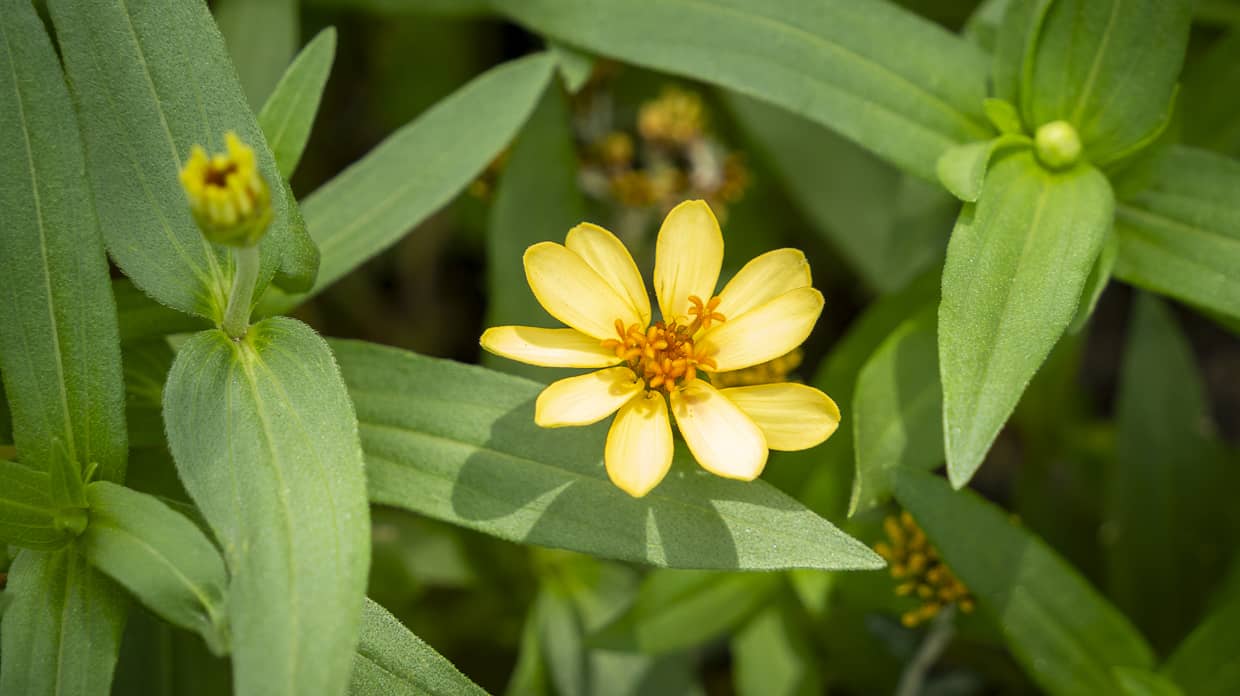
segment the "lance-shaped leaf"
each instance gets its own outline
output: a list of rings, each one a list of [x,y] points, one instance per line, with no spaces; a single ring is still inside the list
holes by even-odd
[[[804,696],[825,693],[820,672],[820,661],[815,651],[815,645],[801,624],[806,623],[785,602],[774,602],[753,618],[732,638],[730,646],[734,661],[733,678],[737,696]]]
[[[57,524],[56,508],[53,504],[50,494],[50,479],[47,473],[13,462],[0,459],[0,479],[3,483],[0,493],[0,543],[38,550],[52,550],[62,547],[73,538],[73,534],[62,525]]]
[[[1032,130],[1051,121],[1066,120],[1077,129],[1089,160],[1100,166],[1132,152],[1164,127],[1185,53],[1191,16],[1192,0],[1059,0],[1050,3],[1023,58],[1020,103],[1025,122]]]
[[[1240,644],[1240,594],[1233,593],[1218,609],[1201,623],[1178,647],[1162,667],[1162,673],[1181,686],[1186,693],[1195,696],[1226,696],[1240,692],[1240,661],[1236,660],[1235,646]]]
[[[945,451],[950,479],[956,487],[964,485],[978,468],[1025,387],[1073,317],[1087,279],[1112,220],[1113,196],[1107,180],[1096,170],[1084,165],[1060,174],[1050,173],[1036,165],[1030,152],[1017,152],[998,161],[990,170],[979,202],[964,207],[951,237],[944,269],[938,331],[940,371],[943,389]]]
[[[471,696],[485,696],[486,692],[461,673],[445,658],[410,631],[381,606],[367,598],[361,608],[361,631],[350,679],[349,692],[350,696],[412,696],[457,694]]]
[[[336,31],[330,27],[320,32],[298,55],[288,67],[259,112],[258,120],[271,148],[281,175],[285,178],[291,177],[299,162],[307,142],[334,59],[336,44]]]
[[[247,99],[256,108],[268,98],[296,51],[299,40],[299,0],[217,0],[211,4],[216,22],[225,41]]]
[[[157,302],[137,288],[129,279],[119,278],[112,281],[112,291],[115,298],[121,343],[164,336],[177,333],[190,333],[210,327],[209,323],[201,317],[185,314]]]
[[[719,85],[772,103],[825,125],[909,172],[933,181],[936,160],[947,147],[990,135],[979,112],[985,95],[986,58],[980,50],[916,15],[886,3],[858,3],[854,0],[786,0],[758,3],[741,0],[528,0],[517,3],[498,3],[497,9],[534,31],[601,55]]]
[[[196,525],[152,496],[104,481],[89,484],[86,491],[90,505],[88,526],[79,539],[78,549],[93,564],[128,589],[144,604],[167,621],[202,635],[214,653],[224,654],[228,646],[225,599],[228,580],[223,561],[216,549]]]
[[[1184,119],[1182,133],[1186,143],[1232,155],[1240,154],[1240,119],[1234,118],[1240,103],[1240,32],[1233,23],[1229,31],[1210,45],[1208,49],[1185,66],[1180,102]]]
[[[1119,253],[1114,272],[1120,280],[1235,318],[1240,317],[1240,207],[1236,201],[1236,191],[1240,189],[1240,163],[1230,158],[1188,147],[1173,147],[1156,163],[1152,185],[1132,198],[1121,202],[1116,211],[1116,230],[1119,236]]]
[[[5,596],[13,597],[0,624],[0,694],[19,696],[105,696],[109,694],[125,621],[128,602],[123,590],[96,569],[72,547],[50,552],[21,551],[10,568]]]
[[[238,83],[219,32],[204,3],[199,0],[132,0],[128,2],[96,2],[92,0],[53,0],[48,3],[76,100],[89,164],[86,171],[92,186],[105,241],[113,259],[138,287],[165,305],[217,321],[222,317],[232,276],[232,256],[206,242],[192,219],[178,173],[194,145],[201,145],[209,152],[223,152],[225,132],[233,131],[255,151],[259,167],[272,191],[273,220],[261,244],[262,264],[257,291],[261,291],[277,269],[287,245],[289,216],[276,163]]]
[[[288,295],[273,291],[261,308],[267,313],[285,311],[312,296],[393,243],[464,189],[509,142],[527,118],[554,73],[555,59],[547,54],[539,54],[503,64],[478,77],[398,131],[368,155],[303,200],[302,211],[311,234],[319,246],[323,260],[314,286],[306,295]]]
[[[982,609],[1002,631],[1009,648],[1038,686],[1055,695],[1117,693],[1120,689],[1112,670],[1116,667],[1152,668],[1152,651],[1126,618],[1044,543],[1010,519],[1007,513],[969,491],[954,491],[939,476],[911,469],[900,469],[894,477],[894,491],[899,501],[914,517],[955,575],[968,587]]]
[[[802,567],[849,569],[882,567],[874,552],[766,483],[724,480],[700,470],[682,450],[671,474],[645,498],[633,499],[608,481],[602,463],[606,422],[586,428],[542,429],[533,424],[533,403],[542,385],[488,370],[360,342],[340,341],[332,343],[359,415],[371,499],[518,542],[570,549],[600,556],[682,568],[759,569]]]
[[[364,476],[354,414],[327,345],[307,326],[290,319],[272,318],[252,326],[240,342],[214,330],[197,334],[180,349],[165,388],[164,411],[169,443],[180,477],[221,543],[231,576],[228,607],[232,635],[234,682],[239,694],[343,693],[347,683],[369,563],[369,523]]]
[[[41,22],[28,0],[0,0],[0,153],[0,276],[0,363],[12,416],[14,443],[22,463],[47,471],[55,455],[53,442],[59,439],[76,469],[97,462],[103,477],[116,480],[124,475],[126,444],[118,328],[105,258],[90,195],[82,175],[85,164],[73,108],[56,55]]]

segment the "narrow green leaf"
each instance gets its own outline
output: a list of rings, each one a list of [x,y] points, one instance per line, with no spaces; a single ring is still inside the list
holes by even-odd
[[[73,536],[57,526],[55,510],[49,494],[50,482],[47,474],[18,463],[0,459],[0,480],[4,484],[0,492],[0,543],[38,550],[52,550],[64,546]]]
[[[361,609],[361,631],[348,691],[351,696],[453,696],[462,695],[485,696],[486,692],[458,671],[452,664],[406,628],[381,606],[366,598]]]
[[[40,19],[28,0],[0,0],[0,154],[0,276],[0,363],[12,416],[14,442],[21,462],[46,471],[54,459],[53,442],[59,438],[77,467],[97,462],[103,477],[118,481],[124,474],[126,443],[118,331],[107,266],[88,188],[83,183],[84,158],[72,104],[58,60]]]
[[[228,580],[223,561],[215,547],[195,524],[153,497],[109,482],[100,481],[88,485],[89,524],[79,540],[78,549],[90,562],[129,590],[138,600],[167,621],[200,634],[215,654],[224,654],[228,648],[225,599]]]
[[[894,476],[894,490],[901,504],[912,514],[951,569],[972,592],[980,606],[1002,632],[1010,650],[1031,677],[1046,692],[1057,695],[1118,693],[1120,689],[1111,668],[1118,667],[1152,668],[1153,658],[1150,648],[1122,614],[1111,605],[1071,567],[1037,538],[1012,521],[1007,513],[970,491],[954,491],[939,476],[904,468]]]
[[[312,288],[316,279],[321,259],[318,247],[310,234],[302,214],[288,182],[282,180],[281,188],[289,210],[289,237],[285,251],[272,282],[279,290],[287,292],[304,292]]]
[[[1005,0],[994,4],[986,15],[993,20],[996,14],[1001,16],[996,29],[992,71],[993,97],[1018,107],[1027,84],[1027,66],[1042,27],[1046,13],[1053,0],[1025,0],[1009,1]],[[1030,133],[1040,124],[1027,123]]]
[[[232,276],[232,256],[205,241],[192,219],[177,173],[196,143],[211,152],[223,151],[225,132],[233,131],[256,152],[259,168],[272,190],[273,221],[262,243],[262,266],[257,291],[261,292],[276,270],[287,245],[289,216],[285,198],[279,194],[280,173],[242,92],[215,24],[202,0],[129,0],[125,2],[98,2],[94,0],[49,0],[48,6],[56,28],[85,141],[89,176],[105,241],[112,258],[140,289],[165,305],[215,321],[222,317]]]
[[[10,568],[5,595],[13,598],[0,623],[0,694],[7,696],[105,696],[109,694],[123,630],[128,602],[123,591],[108,578],[91,567],[87,561],[72,548],[51,552],[21,551]]]
[[[1113,196],[1107,180],[1095,169],[1082,166],[1061,174],[1051,174],[1035,164],[1031,152],[1018,152],[1005,157],[992,166],[979,202],[965,206],[953,232],[944,269],[938,333],[941,378],[943,387],[945,452],[952,485],[963,486],[976,471],[1030,379],[1072,319],[1084,287],[1112,220]]]
[[[112,691],[115,696],[231,696],[230,666],[226,658],[212,655],[198,636],[170,625],[139,606],[130,616],[125,628]]]
[[[271,148],[281,176],[287,180],[296,169],[307,142],[334,59],[336,46],[336,31],[332,26],[320,32],[312,41],[305,46],[289,66],[264,103],[257,118]]]
[[[1002,149],[1029,145],[1029,138],[1018,135],[1005,135],[990,140],[975,142],[950,148],[939,158],[936,169],[939,182],[953,195],[965,202],[976,202],[981,195],[985,175],[991,159]]]
[[[1240,692],[1240,661],[1236,660],[1236,645],[1240,644],[1240,595],[1232,595],[1227,602],[1198,626],[1179,646],[1163,666],[1162,673],[1181,686],[1186,694],[1194,696],[1226,696]]]
[[[1126,696],[1184,696],[1184,692],[1173,682],[1165,677],[1148,670],[1125,667],[1116,667],[1114,671],[1115,676],[1122,689],[1122,693]]]
[[[1220,564],[1235,547],[1218,515],[1231,498],[1224,467],[1215,445],[1204,385],[1190,347],[1169,310],[1153,297],[1142,294],[1136,303],[1122,367],[1117,404],[1117,454],[1106,483],[1107,564],[1110,595],[1162,652],[1170,649],[1193,627],[1209,591],[1223,571]]]
[[[1187,144],[1210,149],[1234,156],[1240,153],[1240,120],[1234,117],[1240,106],[1240,24],[1212,43],[1204,54],[1187,64],[1184,72],[1181,99],[1183,122],[1182,134]]]
[[[119,278],[112,281],[112,289],[116,304],[121,343],[181,333],[192,333],[209,327],[208,322],[200,317],[186,314],[161,304],[151,298],[140,290],[127,278]]]
[[[492,0],[307,0],[307,4],[331,8],[338,8],[382,15],[421,15],[466,18],[489,14]]]
[[[590,644],[606,650],[635,651],[653,655],[690,649],[733,632],[767,603],[781,583],[781,576],[771,573],[734,573],[659,569],[645,577],[634,605],[614,621],[590,638]]]
[[[162,413],[163,391],[164,384],[174,359],[174,353],[166,338],[160,337],[123,343],[122,354],[126,395],[126,417],[131,448],[166,447]]]
[[[372,501],[400,507],[513,541],[580,551],[604,557],[684,568],[759,569],[806,567],[840,569],[881,567],[881,560],[863,545],[764,482],[744,483],[715,477],[699,469],[682,451],[679,466],[647,497],[634,500],[608,481],[601,462],[606,423],[587,428],[543,429],[533,424],[533,402],[542,385],[483,369],[360,342],[338,341],[332,343],[358,412]]]
[[[575,94],[586,84],[594,68],[595,61],[592,56],[557,42],[550,42],[549,49],[556,58],[559,71],[568,92]]]
[[[1024,133],[1024,128],[1019,113],[1014,105],[1002,99],[988,98],[983,103],[983,110],[988,119],[1001,134],[1012,135],[1019,135]]]
[[[943,461],[942,437],[942,393],[939,376],[934,307],[930,307],[900,324],[873,354],[858,374],[852,408],[856,473],[849,510],[851,516],[882,504],[890,495],[889,473],[900,466],[930,470]]]
[[[164,411],[169,443],[181,478],[220,542],[232,577],[228,606],[232,634],[234,681],[239,694],[342,693],[346,687],[369,563],[369,523],[364,476],[353,411],[327,345],[306,326],[289,318],[270,318],[251,327],[243,340],[235,341],[215,329],[195,335],[180,349],[165,388]]]
[[[1078,130],[1087,158],[1100,167],[1133,151],[1164,123],[1184,58],[1191,15],[1191,0],[1059,0],[1051,3],[1034,42],[1024,57],[1025,74],[1020,103],[1025,122],[1034,128],[1054,120],[1066,120]]]
[[[304,295],[271,294],[262,310],[269,313],[286,311],[325,288],[369,258],[388,247],[466,187],[511,139],[528,117],[553,74],[555,59],[545,53],[505,63],[478,77],[384,141],[378,148],[306,198],[301,208],[312,236],[319,246],[323,261],[313,288]]]
[[[1116,226],[1120,247],[1114,275],[1125,282],[1236,318],[1240,316],[1240,206],[1236,205],[1235,193],[1240,185],[1240,162],[1201,150],[1185,147],[1174,147],[1155,165],[1154,180],[1149,188],[1132,198],[1121,202],[1116,211]]]
[[[783,605],[778,603],[765,609],[746,624],[731,641],[731,650],[733,657],[733,679],[738,696],[811,696],[824,693],[824,688],[818,668],[818,661],[807,638],[798,625],[798,618]]]
[[[827,126],[912,174],[933,181],[935,162],[947,147],[990,135],[980,112],[986,84],[986,58],[977,48],[909,12],[885,3],[858,4],[855,0],[786,0],[756,4],[745,0],[723,0],[707,3],[696,0],[528,0],[518,3],[497,3],[496,9],[534,31],[600,55],[718,85],[772,103]]]
[[[268,99],[296,50],[299,39],[299,0],[215,0],[212,5],[216,21],[223,36],[249,104],[256,109]]]
[[[85,482],[93,472],[93,468],[81,467],[73,458],[64,442],[58,438],[53,439],[53,456],[48,468],[49,478],[49,492],[53,505],[58,508],[72,508],[83,509],[87,507],[85,495]],[[84,516],[78,519],[81,523],[85,521]]]
[[[1119,237],[1113,230],[1105,235],[1102,248],[1086,281],[1075,317],[1067,330],[1067,334],[1077,334],[1082,330],[1094,312],[1101,297],[1111,280],[1119,251]]]

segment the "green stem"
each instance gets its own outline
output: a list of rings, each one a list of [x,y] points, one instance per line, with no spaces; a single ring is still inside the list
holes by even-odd
[[[946,606],[932,621],[929,630],[916,654],[906,667],[899,681],[896,692],[896,696],[915,696],[922,693],[926,677],[947,647],[954,635],[954,626],[955,604]]]
[[[260,259],[258,245],[234,248],[235,272],[231,291],[221,327],[232,338],[239,339],[244,336],[248,328],[252,301],[260,266]]]

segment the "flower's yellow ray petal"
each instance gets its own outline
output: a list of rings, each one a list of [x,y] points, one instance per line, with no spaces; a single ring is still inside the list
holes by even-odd
[[[673,457],[673,442],[667,406],[662,395],[657,392],[649,392],[628,401],[619,411],[607,435],[604,460],[608,475],[615,485],[634,497],[642,497],[657,485],[669,471]]]
[[[603,348],[599,340],[570,328],[554,329],[519,326],[500,326],[487,329],[479,340],[482,347],[493,354],[532,365],[551,367],[598,368],[614,365],[621,361],[612,350]]]
[[[671,393],[672,410],[678,426],[696,460],[706,470],[723,477],[744,480],[752,480],[758,477],[764,468],[768,454],[767,444],[761,430],[749,417],[711,385],[702,380],[692,380],[681,389]]]
[[[717,363],[713,370],[724,371],[740,369],[768,361],[785,354],[797,347],[808,337],[822,310],[824,303],[821,293],[814,288],[803,287],[788,292],[758,307],[736,317],[729,316],[726,321],[715,325],[702,334],[695,344]]]
[[[690,296],[697,296],[706,302],[713,295],[722,263],[724,244],[719,225],[713,213],[704,201],[696,200],[681,203],[671,210],[663,222],[658,235],[654,273],[654,287],[664,321],[689,322]]]
[[[535,422],[542,427],[580,426],[595,423],[610,415],[632,398],[642,392],[644,386],[627,366],[619,366],[559,380],[547,386],[538,396],[535,405]]]
[[[614,323],[618,318],[627,326],[642,321],[636,309],[616,291],[578,255],[561,245],[544,241],[528,248],[523,258],[527,280],[535,296],[547,312],[572,328],[598,339],[618,338]]]
[[[594,270],[622,297],[626,298],[642,318],[643,328],[650,323],[651,311],[649,296],[637,266],[629,252],[621,241],[608,230],[590,223],[582,223],[570,230],[564,245],[579,256]]]
[[[771,251],[752,259],[728,282],[720,293],[719,312],[729,319],[740,316],[792,290],[810,286],[812,281],[809,264],[803,252],[789,247]]]
[[[824,393],[806,385],[794,383],[775,383],[724,389],[719,391],[740,409],[763,431],[769,449],[789,451],[808,449],[823,442],[835,432],[840,422],[840,412],[835,402]]]

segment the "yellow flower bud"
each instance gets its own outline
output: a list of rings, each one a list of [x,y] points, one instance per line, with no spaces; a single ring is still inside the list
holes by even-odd
[[[230,131],[225,136],[227,152],[210,155],[200,146],[194,146],[189,159],[181,170],[180,179],[195,221],[206,238],[213,243],[243,247],[256,245],[266,231],[272,216],[271,196],[268,184],[258,169],[254,151]]]

